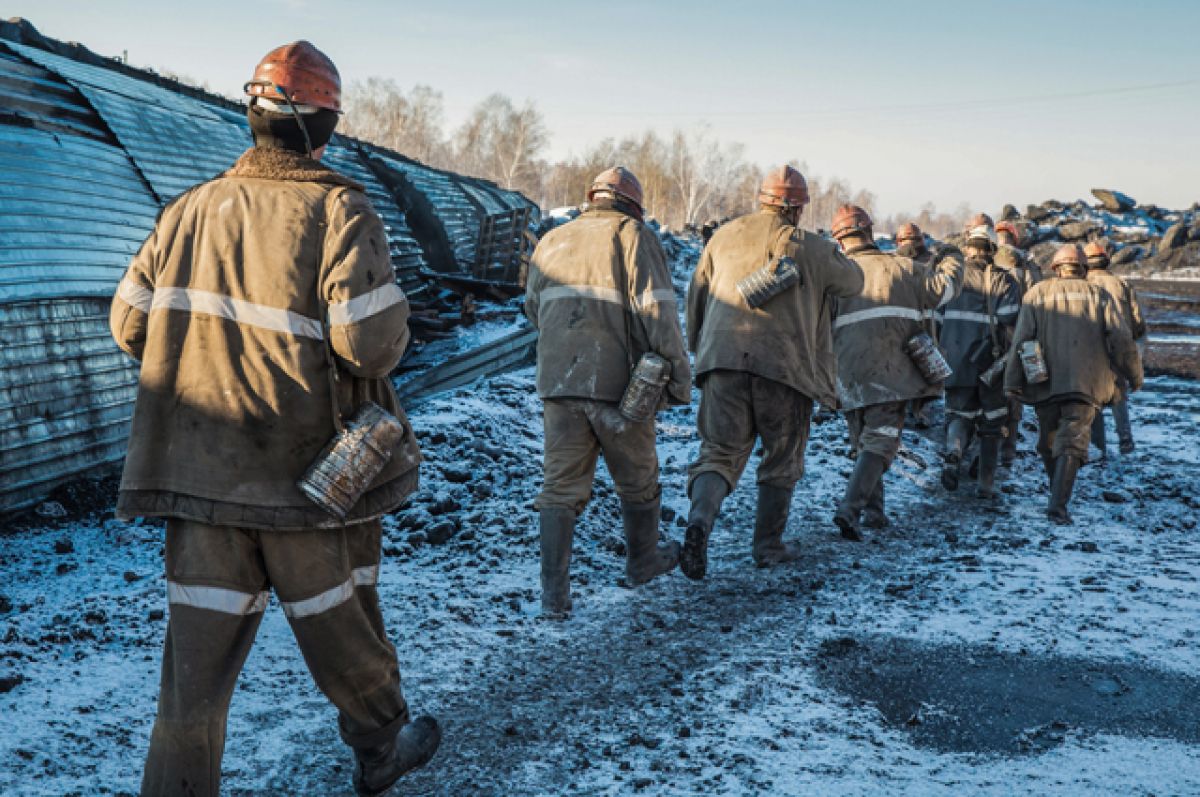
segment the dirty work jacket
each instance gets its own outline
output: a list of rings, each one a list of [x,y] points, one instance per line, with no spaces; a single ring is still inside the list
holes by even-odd
[[[1008,272],[1017,285],[1019,296],[1023,296],[1032,286],[1043,279],[1040,267],[1023,251],[1010,245],[1003,244],[998,246],[997,252],[994,256],[994,266]]]
[[[663,403],[686,404],[690,402],[690,366],[684,349],[674,290],[658,235],[638,220],[616,208],[592,207],[570,222],[549,232],[538,244],[533,255],[526,287],[525,313],[538,331],[536,387],[541,398],[578,398],[618,402],[629,382],[631,367],[648,351],[653,351],[671,363],[671,374]]]
[[[1087,281],[1105,290],[1115,302],[1134,339],[1138,340],[1145,336],[1146,328],[1140,305],[1133,289],[1127,281],[1103,268],[1090,267],[1087,273]]]
[[[744,371],[783,384],[827,406],[834,406],[835,363],[830,328],[831,303],[835,298],[854,296],[863,289],[862,270],[822,237],[797,229],[777,212],[764,210],[738,218],[719,227],[705,248],[689,287],[686,319],[689,348],[696,353],[696,369],[700,383],[712,370]],[[779,256],[792,257],[800,273],[800,282],[757,309],[750,307],[736,287],[738,282]]]
[[[1130,331],[1113,300],[1100,288],[1090,284],[1082,275],[1048,279],[1035,285],[1026,296],[1016,326],[1012,348],[1018,352],[1025,341],[1040,341],[1049,374],[1048,381],[1034,385],[1027,384],[1019,355],[1011,358],[1005,374],[1005,390],[1021,391],[1022,402],[1036,405],[1052,400],[1074,399],[1087,401],[1099,407],[1110,402],[1117,396],[1116,375],[1125,377],[1133,390],[1139,389],[1143,380],[1141,360]]]
[[[993,363],[993,331],[1002,356],[1007,349],[1011,331],[1020,308],[1019,288],[1012,277],[1003,269],[993,266],[989,269],[986,260],[967,258],[963,272],[962,289],[956,298],[936,312],[941,328],[939,342],[954,373],[944,383],[947,388],[980,388],[979,375]]]
[[[335,434],[322,315],[328,304],[329,339],[340,373],[338,404],[346,416],[368,398],[407,423],[388,377],[408,344],[408,302],[395,282],[383,225],[358,184],[308,158],[282,150],[254,148],[245,153],[228,172],[181,195],[167,206],[121,282],[111,309],[110,328],[119,346],[143,363],[118,505],[119,514],[175,517],[210,524],[266,529],[296,529],[339,524],[300,492],[295,483]],[[414,488],[420,455],[410,429],[388,463],[349,516],[361,521],[392,509]]]
[[[848,250],[848,256],[860,266],[866,280],[861,295],[837,300],[833,330],[837,364],[838,407],[845,411],[873,405],[939,395],[941,387],[928,383],[902,347],[908,339],[927,328],[929,313],[954,299],[961,281],[962,261],[957,255],[950,255],[933,264],[922,266],[908,258],[881,252],[874,244]]]

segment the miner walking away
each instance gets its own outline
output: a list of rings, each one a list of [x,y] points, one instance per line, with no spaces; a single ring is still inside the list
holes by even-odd
[[[635,367],[648,352],[658,355],[669,374],[658,408],[690,402],[690,367],[684,346],[670,274],[658,235],[643,222],[643,193],[636,176],[619,166],[597,175],[587,194],[588,205],[578,218],[546,234],[532,256],[524,311],[538,331],[536,388],[544,403],[544,486],[535,504],[540,514],[542,610],[545,617],[560,618],[571,610],[569,567],[576,520],[589,501],[598,457],[602,453],[620,499],[627,547],[626,575],[629,583],[637,586],[677,567],[679,543],[660,544],[660,488],[653,413],[644,421],[629,420],[618,407]]]
[[[854,296],[863,289],[863,272],[829,242],[796,226],[810,196],[803,176],[790,166],[772,170],[760,185],[759,210],[719,226],[705,248],[689,288],[686,318],[689,348],[696,354],[696,370],[702,395],[698,416],[700,453],[689,469],[688,492],[691,502],[681,566],[688,578],[703,579],[707,568],[707,543],[723,499],[736,486],[758,439],[764,448],[757,472],[758,498],[751,556],[759,567],[795,560],[799,547],[783,541],[795,484],[801,478],[814,400],[834,407],[834,362],[830,326],[830,304],[835,298]]]
[[[1051,265],[1057,276],[1037,284],[1027,294],[1016,325],[1013,348],[1021,356],[1010,358],[1005,377],[1005,390],[1035,407],[1039,425],[1038,450],[1051,483],[1047,515],[1058,524],[1072,523],[1067,508],[1079,467],[1087,461],[1091,423],[1097,408],[1111,402],[1118,394],[1118,379],[1126,380],[1132,392],[1140,389],[1143,379],[1141,360],[1131,332],[1118,306],[1103,289],[1087,282],[1084,256],[1077,245],[1065,245],[1056,252]]]
[[[909,222],[899,228],[894,237],[897,255],[911,259],[917,267],[926,268],[930,266],[934,253],[927,247],[925,234],[917,224]],[[908,413],[915,429],[927,429],[933,424],[930,417],[932,406],[940,396],[940,389],[935,395],[919,398],[909,402]],[[930,317],[925,327],[934,342],[938,340],[938,331],[936,321]]]
[[[395,283],[384,228],[359,185],[319,163],[340,111],[340,78],[331,60],[304,41],[276,48],[263,59],[246,88],[255,143],[228,172],[183,194],[168,205],[120,283],[112,308],[111,329],[119,345],[143,364],[118,505],[119,515],[167,518],[165,551],[169,614],[158,709],[142,783],[142,795],[218,795],[228,706],[273,589],[318,686],[338,709],[340,735],[357,756],[354,786],[360,794],[383,794],[404,772],[428,762],[441,739],[436,721],[428,716],[412,721],[401,690],[396,653],[386,634],[375,585],[380,571],[381,515],[397,507],[416,486],[420,454],[388,378],[408,342],[406,298]],[[404,431],[384,468],[342,521],[309,499],[296,484],[334,435],[336,418],[369,400],[391,414]]]
[[[915,336],[924,335],[930,347],[934,345],[926,330],[932,311],[951,302],[958,292],[963,270],[961,255],[952,247],[943,248],[924,266],[916,264],[912,259],[882,252],[874,242],[871,219],[862,207],[844,204],[833,217],[832,234],[849,257],[861,267],[866,282],[860,295],[836,301],[833,334],[837,363],[837,400],[847,419],[856,464],[833,520],[845,539],[862,541],[860,523],[865,509],[866,526],[883,529],[889,523],[885,510],[883,476],[899,450],[908,402],[931,398],[941,391],[940,375],[923,373],[920,361],[907,353]]]
[[[1020,299],[1035,284],[1043,279],[1040,267],[1021,247],[1023,235],[1020,227],[1012,221],[1006,220],[995,225],[997,249],[993,257],[994,266],[1006,271],[1016,283]],[[1013,399],[1008,402],[1008,415],[1005,436],[1001,442],[1000,464],[1008,468],[1016,460],[1020,434],[1020,427],[1025,406],[1018,400]]]
[[[942,483],[947,490],[954,491],[959,487],[961,464],[975,435],[979,440],[977,496],[986,499],[995,498],[994,485],[1002,441],[1007,433],[1008,399],[1004,393],[1003,375],[1012,329],[1020,307],[1018,285],[1007,272],[994,266],[995,234],[990,218],[981,213],[970,222],[965,234],[965,262],[960,295],[938,311],[941,324],[940,341],[953,372],[946,382],[946,434]]]
[[[1108,248],[1102,241],[1088,243],[1083,249],[1087,260],[1087,282],[1103,289],[1117,306],[1135,341],[1142,339],[1146,332],[1146,326],[1136,294],[1127,281],[1108,270],[1109,262]],[[1117,393],[1110,405],[1118,439],[1120,453],[1124,455],[1132,454],[1135,449],[1129,413],[1129,386],[1126,380],[1118,374]],[[1092,443],[1101,451],[1101,459],[1106,458],[1107,454],[1104,414],[1104,408],[1100,407],[1096,412],[1092,427]]]

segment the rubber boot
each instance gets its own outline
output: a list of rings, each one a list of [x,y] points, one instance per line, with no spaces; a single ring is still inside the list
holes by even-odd
[[[890,526],[890,520],[885,511],[884,481],[880,477],[863,511],[862,520],[864,526],[878,530],[884,529]]]
[[[626,576],[630,586],[638,586],[674,569],[679,564],[680,544],[672,541],[659,544],[660,498],[649,502],[637,504],[621,500],[622,515],[627,548]]]
[[[1132,435],[1128,398],[1120,398],[1113,404],[1112,412],[1119,441],[1119,450],[1122,455],[1128,455],[1133,453],[1136,447]]]
[[[785,488],[759,483],[754,532],[752,546],[752,556],[757,567],[766,567],[792,561],[798,558],[801,553],[799,546],[793,543],[783,541],[782,537],[786,528],[794,488]]]
[[[1061,525],[1068,525],[1073,522],[1067,508],[1073,489],[1078,470],[1081,464],[1080,458],[1069,455],[1063,455],[1056,460],[1054,476],[1051,487],[1051,495],[1047,515],[1055,523]]]
[[[729,492],[729,486],[723,477],[714,472],[702,472],[694,480],[691,487],[691,505],[689,510],[688,523],[680,559],[681,570],[689,579],[702,580],[707,572],[707,551],[708,541],[722,502]]]
[[[954,416],[947,426],[946,443],[943,472],[941,478],[942,485],[949,491],[956,491],[959,485],[961,460],[968,444],[970,428],[967,420]]]
[[[995,478],[1000,454],[1001,438],[995,437],[980,437],[980,462],[978,480],[976,493],[977,497],[984,499],[992,499],[996,497],[994,486]]]
[[[1055,470],[1055,460],[1052,454],[1042,454],[1041,456],[1048,486],[1052,484]]]
[[[1011,467],[1017,456],[1017,446],[1020,439],[1020,426],[1023,415],[1024,406],[1020,401],[1014,400],[1009,403],[1009,417],[1006,423],[1007,433],[1001,444],[1000,453],[1000,462],[1003,467]]]
[[[853,541],[863,541],[860,526],[860,518],[862,511],[881,482],[882,474],[887,470],[888,464],[887,459],[870,451],[861,451],[834,519],[844,538]]]
[[[1103,408],[1098,408],[1093,419],[1091,429],[1091,444],[1095,446],[1100,452],[1099,460],[1103,463],[1107,458],[1106,429]]]
[[[423,716],[405,725],[391,741],[378,747],[354,749],[357,761],[352,783],[357,794],[372,797],[385,794],[405,773],[425,765],[433,756],[441,742],[441,731],[435,718],[428,716]]]
[[[540,510],[541,581],[542,591],[542,616],[550,619],[564,619],[572,608],[569,571],[576,514],[573,509],[552,507]]]

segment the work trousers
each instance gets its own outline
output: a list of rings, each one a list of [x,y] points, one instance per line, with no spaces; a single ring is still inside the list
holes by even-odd
[[[544,403],[544,484],[534,506],[539,510],[550,508],[569,508],[581,513],[591,496],[597,462],[602,453],[618,494],[623,501],[640,504],[652,501],[660,495],[654,419],[639,423],[628,420],[620,414],[617,403],[583,399],[547,399]]]
[[[166,577],[170,612],[164,649],[159,704],[142,782],[142,797],[218,797],[227,714],[236,682],[274,589],[317,686],[338,709],[341,738],[352,747],[373,747],[389,741],[410,718],[402,693],[395,650],[385,633],[376,587],[380,563],[381,525],[374,521],[338,529],[302,531],[265,531],[216,526],[174,519],[168,522],[166,534]]]
[[[899,401],[871,405],[848,411],[845,415],[849,430],[851,444],[856,454],[866,451],[876,454],[884,458],[890,466],[900,448],[902,431],[904,426],[907,402]]]
[[[746,372],[718,369],[704,375],[698,417],[698,429],[701,440],[700,456],[689,466],[689,495],[692,482],[702,473],[713,472],[725,479],[731,490],[737,485],[752,453],[757,438],[762,440],[763,456],[757,470],[757,484],[791,489],[802,476],[813,408],[813,400],[786,385]]]
[[[1118,439],[1121,443],[1132,441],[1132,432],[1129,411],[1128,382],[1119,376],[1117,382],[1118,396],[1107,406],[1111,408],[1114,424]],[[1092,441],[1097,444],[1104,439],[1104,408],[1098,408],[1093,421],[1093,432]]]
[[[981,384],[975,387],[954,387],[946,389],[946,418],[947,424],[956,417],[967,419],[980,437],[1004,437],[1007,430],[1006,426],[1009,413],[1008,406],[1008,399],[1001,388],[992,388]]]
[[[1037,449],[1043,460],[1056,459],[1064,454],[1076,457],[1082,462],[1087,462],[1092,423],[1096,410],[1090,402],[1076,400],[1051,400],[1035,406],[1039,427],[1039,436]]]

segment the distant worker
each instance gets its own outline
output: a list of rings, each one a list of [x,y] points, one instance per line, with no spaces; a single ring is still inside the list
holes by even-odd
[[[855,296],[863,287],[862,270],[821,237],[796,227],[810,196],[805,179],[797,170],[787,166],[771,170],[762,181],[758,196],[759,210],[728,222],[716,230],[698,264],[688,291],[687,330],[689,347],[696,355],[697,380],[702,394],[698,417],[701,445],[698,458],[690,465],[688,492],[691,502],[681,568],[690,579],[701,579],[706,575],[708,540],[722,502],[738,482],[759,439],[764,449],[757,473],[758,493],[752,552],[755,565],[765,567],[794,560],[800,554],[797,545],[783,541],[795,485],[801,479],[814,401],[833,407],[835,372],[828,307],[833,298]]]
[[[597,175],[587,193],[588,204],[577,218],[547,233],[533,252],[524,311],[538,331],[536,385],[544,406],[544,485],[534,504],[540,514],[542,612],[547,618],[562,619],[572,610],[569,570],[576,520],[590,500],[598,458],[602,453],[620,499],[626,547],[626,575],[630,585],[640,585],[678,566],[679,543],[660,544],[660,489],[655,420],[634,423],[622,415],[618,405],[630,381],[632,368],[649,351],[666,360],[670,376],[659,408],[690,403],[690,366],[684,346],[671,277],[659,238],[643,221],[643,191],[634,173],[618,165]]]
[[[112,305],[111,328],[118,345],[143,363],[117,510],[120,515],[166,517],[165,552],[169,615],[158,708],[142,783],[142,795],[218,795],[229,703],[273,589],[318,686],[339,710],[339,732],[358,758],[353,783],[359,794],[381,795],[406,772],[427,762],[438,746],[441,732],[431,716],[412,721],[400,685],[396,652],[384,628],[376,586],[381,560],[381,516],[395,509],[417,487],[420,453],[388,377],[408,345],[408,302],[395,280],[385,228],[359,184],[319,163],[340,114],[340,78],[334,64],[304,40],[268,52],[247,84],[249,124],[255,143],[229,171],[172,199],[126,273]],[[403,432],[375,440],[391,457],[342,519],[296,486],[359,400],[372,417],[391,414],[387,428]]]
[[[1023,298],[1024,294],[1035,284],[1043,279],[1040,267],[1021,247],[1023,237],[1015,222],[1005,220],[996,225],[997,250],[993,259],[994,265],[1008,272],[1017,284],[1019,297]],[[1018,447],[1020,440],[1020,426],[1024,413],[1024,406],[1019,400],[1013,399],[1008,403],[1009,415],[1007,420],[1005,436],[1001,445],[1001,464],[1008,468],[1016,460]]]
[[[930,264],[933,254],[926,244],[926,236],[919,226],[910,222],[901,226],[895,234],[896,254],[913,260],[914,264],[924,267]],[[914,427],[918,429],[928,429],[932,424],[931,417],[931,407],[940,395],[940,389],[938,395],[914,399],[908,404],[908,414],[912,418]],[[926,323],[926,329],[936,343],[938,338],[937,322],[931,316]]]
[[[999,361],[1008,354],[1011,331],[1019,309],[1019,288],[1006,271],[994,267],[992,259],[996,250],[994,229],[988,216],[980,213],[970,221],[965,232],[965,263],[961,291],[956,298],[940,310],[941,331],[940,342],[953,373],[946,381],[946,434],[942,483],[947,490],[957,490],[960,479],[960,466],[974,437],[979,439],[977,497],[993,499],[995,477],[1008,414],[1008,400],[1003,389],[1003,366]],[[980,379],[989,373],[993,379],[986,383]]]
[[[939,395],[942,384],[928,380],[905,349],[911,338],[926,330],[930,312],[951,302],[960,288],[963,266],[961,256],[955,248],[942,248],[926,267],[915,264],[910,258],[882,252],[874,242],[871,219],[863,207],[843,204],[833,217],[832,234],[849,258],[863,269],[864,287],[860,295],[836,300],[833,329],[839,405],[845,415],[857,461],[833,520],[846,540],[862,541],[861,522],[864,517],[868,528],[885,528],[889,523],[885,510],[883,476],[899,451],[907,402]]]
[[[1139,302],[1133,289],[1127,281],[1108,270],[1110,260],[1107,247],[1104,242],[1096,241],[1087,244],[1083,249],[1087,260],[1087,282],[1103,289],[1116,304],[1135,341],[1141,340],[1145,336],[1146,328]],[[1111,404],[1113,418],[1119,442],[1119,452],[1124,455],[1132,454],[1135,449],[1130,420],[1128,398],[1129,386],[1126,380],[1118,375],[1117,394]],[[1097,410],[1092,429],[1092,442],[1100,450],[1102,459],[1107,456],[1105,425],[1103,406]]]
[[[1055,253],[1051,266],[1057,275],[1034,286],[1026,295],[1015,330],[1013,348],[1018,355],[1008,359],[1004,388],[1036,408],[1039,426],[1038,450],[1051,483],[1047,515],[1057,524],[1072,523],[1067,507],[1079,467],[1087,461],[1091,422],[1097,409],[1116,398],[1118,379],[1124,379],[1132,392],[1141,388],[1143,377],[1140,355],[1117,303],[1101,288],[1087,283],[1085,258],[1077,245],[1067,244]],[[1030,382],[1025,366],[1036,373],[1041,370],[1041,381]]]

